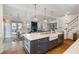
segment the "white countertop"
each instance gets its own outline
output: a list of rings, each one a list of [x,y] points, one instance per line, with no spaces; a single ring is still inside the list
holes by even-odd
[[[79,54],[79,39],[78,39],[67,49],[64,53],[65,54]]]
[[[32,33],[24,34],[24,37],[30,40],[34,40],[47,37],[57,38],[59,33],[60,34],[62,34],[57,32],[57,33],[44,32],[40,32],[38,33]],[[51,39],[50,38],[50,40],[51,40]]]

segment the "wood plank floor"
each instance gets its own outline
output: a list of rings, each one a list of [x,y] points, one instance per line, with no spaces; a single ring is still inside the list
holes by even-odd
[[[15,42],[5,42],[4,45],[4,52],[1,54],[27,54],[23,48],[22,45],[22,41],[17,41]],[[72,45],[74,41],[72,40],[66,39],[68,40],[64,40],[64,43],[61,44],[47,52],[46,54],[61,54],[66,50]]]
[[[63,43],[59,45],[47,52],[47,54],[62,54],[75,42],[73,40],[67,39],[66,41],[65,39]]]

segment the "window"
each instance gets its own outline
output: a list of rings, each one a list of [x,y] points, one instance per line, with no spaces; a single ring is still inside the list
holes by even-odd
[[[22,23],[17,23],[18,27],[18,31],[21,31],[22,29]]]
[[[22,23],[18,23],[14,22],[12,24],[12,34],[16,34],[18,31],[22,31]]]
[[[17,28],[17,24],[16,23],[12,23],[12,34],[16,34]]]

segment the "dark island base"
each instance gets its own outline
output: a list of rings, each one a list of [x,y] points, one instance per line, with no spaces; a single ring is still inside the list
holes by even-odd
[[[44,54],[53,48],[54,48],[60,44],[63,43],[64,40],[64,34],[60,34],[60,35],[58,35],[58,38],[51,41],[49,41],[49,37],[43,38],[37,40],[30,41],[30,48],[26,47],[26,46],[29,46],[29,44],[27,44],[24,42],[24,44],[23,44],[24,46],[23,46],[24,48],[27,51],[27,49],[29,54]],[[27,41],[28,43],[29,41]],[[23,40],[26,41],[26,40]],[[28,39],[27,39],[28,40]]]

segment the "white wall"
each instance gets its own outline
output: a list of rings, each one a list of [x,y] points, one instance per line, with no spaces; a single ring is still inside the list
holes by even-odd
[[[3,25],[4,27],[3,20],[3,7],[4,6],[0,5],[0,54],[3,50],[3,45],[4,33],[4,28]]]

